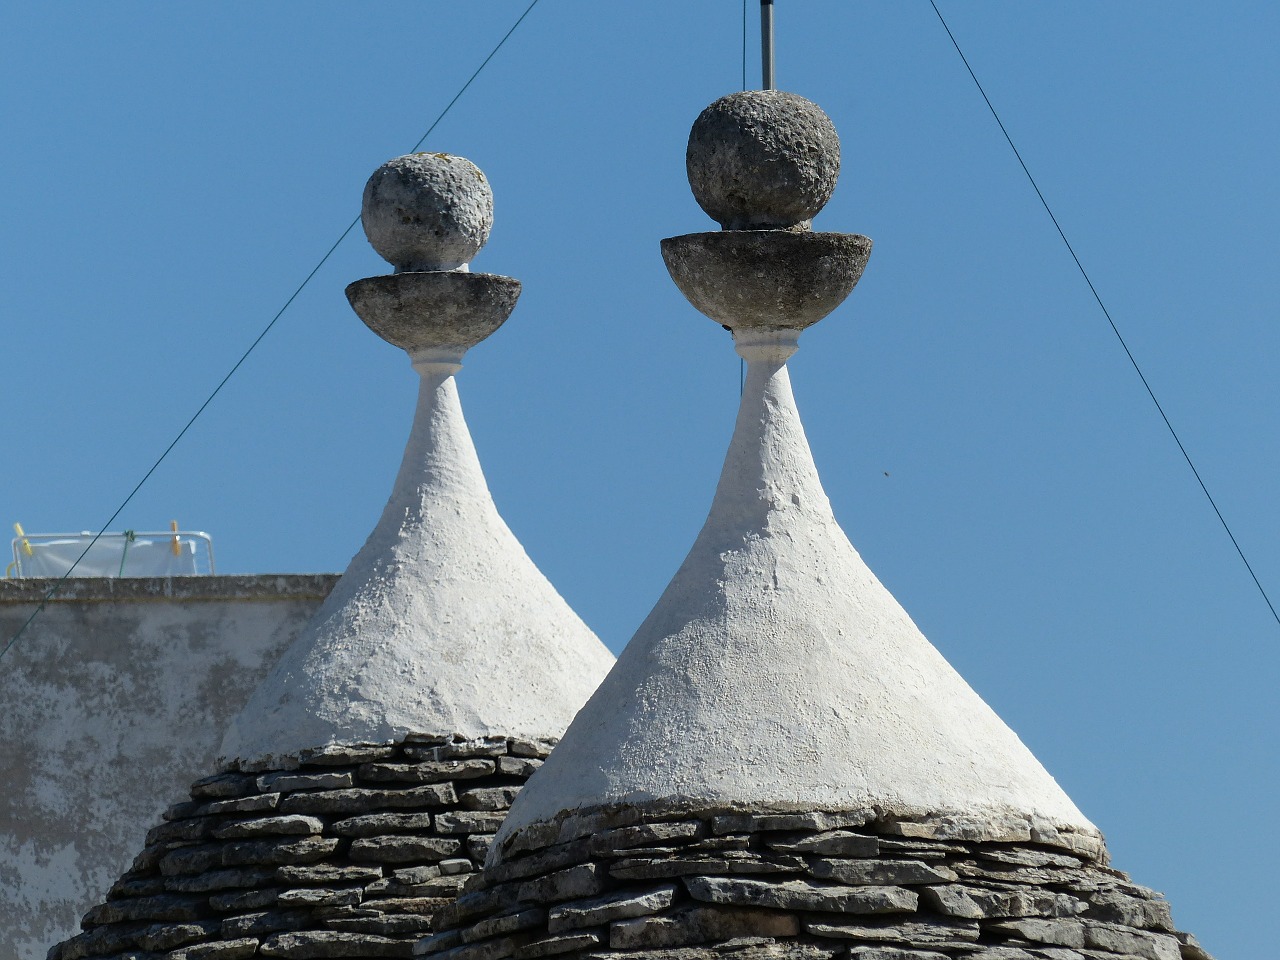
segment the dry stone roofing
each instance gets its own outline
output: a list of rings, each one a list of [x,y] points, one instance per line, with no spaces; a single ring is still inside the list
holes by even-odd
[[[697,200],[726,230],[666,239],[662,255],[678,287],[699,310],[729,327],[748,371],[735,431],[707,522],[679,571],[608,677],[537,771],[547,742],[485,724],[552,723],[539,701],[495,722],[393,670],[366,670],[352,648],[401,650],[387,664],[406,662],[393,613],[401,606],[426,626],[433,609],[411,604],[421,590],[466,607],[469,593],[398,545],[400,519],[420,542],[457,535],[444,517],[428,523],[432,502],[449,503],[483,530],[482,510],[462,506],[479,472],[426,480],[382,519],[380,547],[355,567],[369,586],[318,627],[228,738],[229,771],[195,785],[192,802],[173,809],[131,871],[54,960],[102,956],[199,960],[419,957],[451,960],[1208,960],[1193,937],[1176,929],[1164,898],[1110,867],[1102,837],[1016,737],[936,652],[858,556],[831,514],[794,404],[786,363],[804,330],[840,304],[858,281],[872,246],[864,236],[812,232],[810,220],[833,189],[839,141],[814,104],[765,90],[722,98],[695,125],[687,157]],[[515,299],[509,282],[473,282],[458,268],[408,249],[395,277],[353,284],[347,294],[369,326],[408,349],[424,379],[423,446],[427,462],[471,463],[447,387],[464,347],[501,324]],[[374,191],[374,203],[399,203],[400,185],[430,182],[437,198],[460,182],[454,165],[433,181],[414,160]],[[504,609],[505,625],[562,623],[560,609],[538,601]],[[424,301],[454,309],[466,320],[423,329],[403,320]],[[411,728],[413,710],[452,726],[444,735]],[[485,203],[456,204],[483,219]]]
[[[560,955],[588,960],[1124,960],[1208,960],[1192,936],[1175,931],[1165,899],[1107,866],[1100,847],[1072,850],[1017,829],[871,819],[862,813],[745,813],[662,815],[638,806],[623,806],[519,831],[436,917],[437,933],[415,945],[415,955],[436,960],[523,959]]]
[[[550,749],[550,743],[514,738],[468,741],[412,735],[396,745],[332,747],[305,753],[295,769],[262,773],[225,772],[195,782],[190,800],[171,806],[130,868],[82,921],[83,933],[50,950],[50,960],[129,956],[175,960],[239,960],[254,957],[407,957],[415,939],[432,931],[432,915],[451,901],[467,877],[481,865],[510,801]]]

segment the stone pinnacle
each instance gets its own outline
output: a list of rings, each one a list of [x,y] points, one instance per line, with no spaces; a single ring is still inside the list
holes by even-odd
[[[699,205],[725,228],[720,232],[696,233],[662,240],[662,255],[673,280],[695,309],[735,332],[748,328],[802,330],[826,316],[848,296],[860,278],[871,251],[871,240],[861,235],[812,232],[810,221],[832,195],[840,167],[840,142],[830,118],[813,103],[794,94],[769,90],[736,93],[719,99],[706,108],[693,124],[685,156],[690,186]]]
[[[469,262],[488,239],[493,220],[493,194],[486,177],[471,161],[454,155],[419,153],[396,158],[377,168],[364,189],[361,218],[366,235],[374,249],[395,267],[395,274],[357,280],[345,290],[354,310],[372,331],[417,359],[443,352],[457,356],[495,332],[510,315],[522,288],[517,279],[469,272]]]

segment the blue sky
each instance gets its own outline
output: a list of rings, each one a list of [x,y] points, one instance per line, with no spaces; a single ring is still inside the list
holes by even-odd
[[[845,148],[841,183],[816,228],[865,233],[877,243],[864,280],[844,307],[806,335],[791,368],[797,396],[835,511],[857,548],[938,647],[1026,741],[1109,839],[1117,866],[1170,895],[1176,919],[1221,956],[1262,956],[1275,833],[1280,634],[926,2],[778,0],[778,85],[816,100],[834,118]],[[97,528],[355,215],[368,173],[415,142],[527,3],[6,5],[0,17],[0,282],[4,295],[0,518],[34,531]],[[425,145],[470,157],[488,173],[497,195],[494,236],[474,268],[520,277],[526,290],[511,322],[469,356],[459,387],[497,503],[534,558],[607,644],[622,646],[679,564],[705,514],[733,422],[739,368],[725,333],[685,304],[660,263],[658,239],[714,227],[691,199],[682,170],[687,129],[704,104],[741,86],[741,2],[620,4],[543,0]],[[948,2],[940,5],[1264,583],[1280,601],[1280,512],[1276,504],[1280,271],[1276,271],[1280,11],[1270,4]],[[416,380],[404,356],[363,329],[341,295],[350,280],[388,271],[356,230],[332,258],[114,526],[152,530],[174,520],[213,534],[221,572],[340,571],[371,529],[391,484],[411,417]],[[749,85],[758,83],[753,2]]]

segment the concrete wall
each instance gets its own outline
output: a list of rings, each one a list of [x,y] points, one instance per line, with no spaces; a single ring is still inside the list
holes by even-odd
[[[337,581],[333,574],[105,580],[70,578],[0,663],[0,947],[0,960],[42,960],[49,947],[77,931],[81,914],[98,901],[141,849],[145,833],[169,803],[186,798],[190,782],[211,772],[222,732],[262,677]],[[0,647],[12,638],[53,583],[48,580],[0,580]]]

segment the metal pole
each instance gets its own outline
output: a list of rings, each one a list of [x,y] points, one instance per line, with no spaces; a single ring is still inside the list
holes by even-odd
[[[775,89],[774,63],[774,11],[773,0],[761,0],[762,71],[762,88],[766,90]]]

